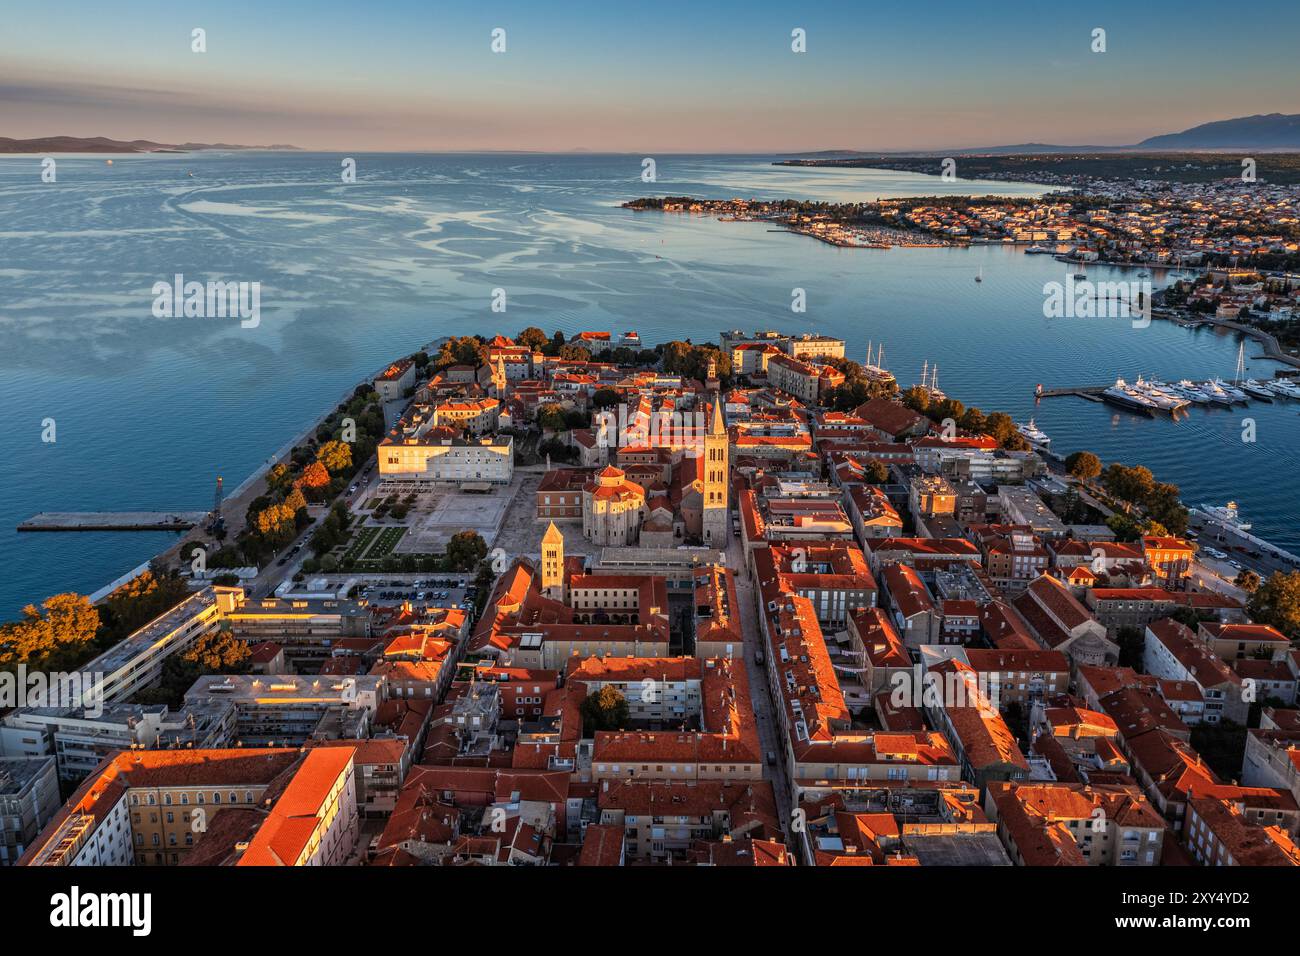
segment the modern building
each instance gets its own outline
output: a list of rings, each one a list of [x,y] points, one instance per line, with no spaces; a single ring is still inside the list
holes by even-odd
[[[16,864],[28,847],[60,808],[61,802],[56,764],[53,757],[0,758],[0,866],[11,866]]]

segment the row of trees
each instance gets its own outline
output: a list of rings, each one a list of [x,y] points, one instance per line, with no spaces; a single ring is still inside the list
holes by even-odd
[[[662,346],[661,357],[661,367],[664,372],[702,381],[707,380],[709,360],[714,362],[718,378],[724,388],[730,387],[732,368],[730,357],[717,346],[711,344],[695,345],[688,340],[682,341],[674,340]]]
[[[903,393],[903,404],[938,424],[950,419],[962,432],[988,435],[998,442],[1001,447],[1008,450],[1024,451],[1030,448],[1028,442],[1020,435],[1012,418],[1004,412],[985,413],[977,407],[966,408],[960,400],[946,397],[937,401],[933,400],[928,390],[918,386],[913,386]]]
[[[1188,529],[1188,511],[1181,503],[1178,485],[1156,480],[1152,472],[1144,466],[1129,467],[1119,463],[1113,463],[1101,473],[1101,483],[1108,493],[1120,500],[1124,507],[1124,517],[1117,516],[1116,524],[1128,534],[1135,525],[1144,533],[1182,535]],[[1145,513],[1145,521],[1133,514],[1135,507]]]
[[[203,636],[187,651],[169,656],[164,662],[160,681],[157,685],[135,692],[134,702],[145,704],[165,704],[171,708],[180,707],[185,693],[201,676],[213,674],[236,674],[245,672],[251,652],[248,642],[234,636],[229,630],[223,629]]]
[[[891,398],[897,393],[897,385],[895,381],[867,378],[864,374],[861,365],[854,361],[841,358],[833,358],[828,363],[845,375],[845,382],[829,390],[826,399],[826,405],[837,411],[850,411],[875,398]]]
[[[235,541],[208,557],[210,567],[226,568],[262,564],[311,523],[306,506],[336,498],[376,448],[385,433],[385,423],[377,392],[368,384],[359,386],[348,400],[340,404],[309,441],[293,449],[287,462],[277,464],[267,474],[267,492],[251,501],[246,512],[245,525]],[[347,516],[346,509],[332,523],[333,538],[327,534],[320,542],[319,554],[340,543]]]
[[[24,608],[18,620],[0,624],[0,670],[13,670],[21,664],[33,669],[66,671],[76,669],[135,630],[174,607],[190,593],[186,584],[176,573],[150,569],[114,591],[96,608],[85,595],[65,593],[50,596],[40,606],[30,605]]]

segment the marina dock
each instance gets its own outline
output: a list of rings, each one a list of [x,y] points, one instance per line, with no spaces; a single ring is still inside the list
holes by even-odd
[[[20,523],[16,529],[21,532],[135,531],[186,531],[202,523],[208,517],[208,512],[200,511],[143,512],[42,512]]]
[[[1035,387],[1036,399],[1068,396],[1111,405],[1135,414],[1151,417],[1161,414],[1176,414],[1196,405],[1226,408],[1246,405],[1253,401],[1272,403],[1288,399],[1300,399],[1300,389],[1286,383],[1282,391],[1269,386],[1268,382],[1292,382],[1281,378],[1261,381],[1236,379],[1232,382],[1194,382],[1184,379],[1179,386],[1156,381],[1144,383],[1140,377],[1131,388],[1119,379],[1114,385],[1052,388]],[[1155,400],[1148,400],[1152,394]]]

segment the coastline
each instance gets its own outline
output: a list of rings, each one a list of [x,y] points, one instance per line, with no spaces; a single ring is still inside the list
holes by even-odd
[[[331,417],[339,404],[348,400],[358,386],[371,383],[390,363],[385,363],[372,374],[347,389],[323,412],[260,464],[233,489],[223,496],[220,511],[231,534],[237,533],[235,522],[230,519],[237,515],[241,522],[249,504],[266,491],[265,477],[273,467],[286,461],[295,447],[311,436],[326,421]],[[155,563],[181,559],[181,550],[194,543],[190,535],[194,530],[203,531],[201,526],[181,535],[179,540],[153,555],[130,571],[125,572],[88,596],[92,604],[99,603],[115,590],[149,569]],[[443,336],[414,351],[437,350],[449,337]]]

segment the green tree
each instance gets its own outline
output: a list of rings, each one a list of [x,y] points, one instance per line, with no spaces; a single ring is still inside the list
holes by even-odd
[[[443,344],[437,357],[434,361],[435,368],[440,370],[452,365],[463,364],[476,368],[486,363],[487,347],[484,342],[474,336],[452,337]]]
[[[565,409],[557,403],[548,403],[540,408],[537,414],[537,420],[540,427],[544,430],[558,432],[568,429]]]
[[[1130,505],[1141,505],[1149,499],[1155,489],[1156,483],[1151,471],[1144,466],[1129,467],[1119,463],[1113,463],[1102,473],[1102,482],[1107,491]]]
[[[602,730],[609,731],[621,730],[627,726],[630,711],[626,698],[612,685],[606,685],[598,691],[588,695],[580,705],[580,712],[583,720],[584,736],[591,736],[594,732]]]
[[[151,568],[132,579],[112,592],[102,603],[102,616],[108,639],[120,639],[169,610],[190,595],[187,583],[174,572],[163,572]]]
[[[317,461],[321,463],[329,473],[333,474],[346,471],[352,467],[352,450],[346,442],[332,440],[324,443],[317,452]]]
[[[1014,436],[1018,436],[1018,432],[1012,418],[1004,412],[991,412],[986,419],[986,430],[989,435],[1001,444],[1005,445]]]
[[[1300,639],[1300,571],[1279,571],[1274,573],[1254,591],[1248,604],[1249,613],[1256,622],[1272,626],[1293,640]]]
[[[0,625],[0,666],[9,669],[18,664],[42,664],[53,661],[68,661],[85,652],[95,637],[100,624],[99,613],[86,597],[75,593],[62,593],[48,597],[39,608],[31,604],[23,609],[21,619]]]
[[[930,396],[927,390],[919,386],[912,386],[903,393],[903,404],[909,408],[921,414],[926,414],[930,405]]]
[[[174,706],[179,705],[188,689],[202,676],[213,674],[231,674],[244,672],[251,653],[248,643],[234,636],[232,632],[223,629],[202,636],[194,645],[184,652],[172,655],[164,662],[160,684],[150,695],[137,695],[137,702],[159,702]]]
[[[1244,568],[1239,571],[1234,580],[1234,584],[1248,593],[1252,593],[1258,589],[1262,582],[1259,574],[1252,569]]]
[[[1102,464],[1099,458],[1094,453],[1087,451],[1077,451],[1066,457],[1065,464],[1068,474],[1081,481],[1088,481],[1100,476],[1102,469]]]
[[[864,465],[864,474],[865,480],[868,484],[879,485],[886,483],[889,479],[889,469],[887,465],[878,459],[869,459]]]
[[[487,556],[487,547],[482,537],[473,531],[461,531],[452,536],[446,548],[447,561],[451,570],[463,572],[472,570]]]
[[[518,344],[526,346],[535,351],[540,351],[547,345],[548,339],[545,333],[539,328],[531,326],[521,331],[515,340]]]

